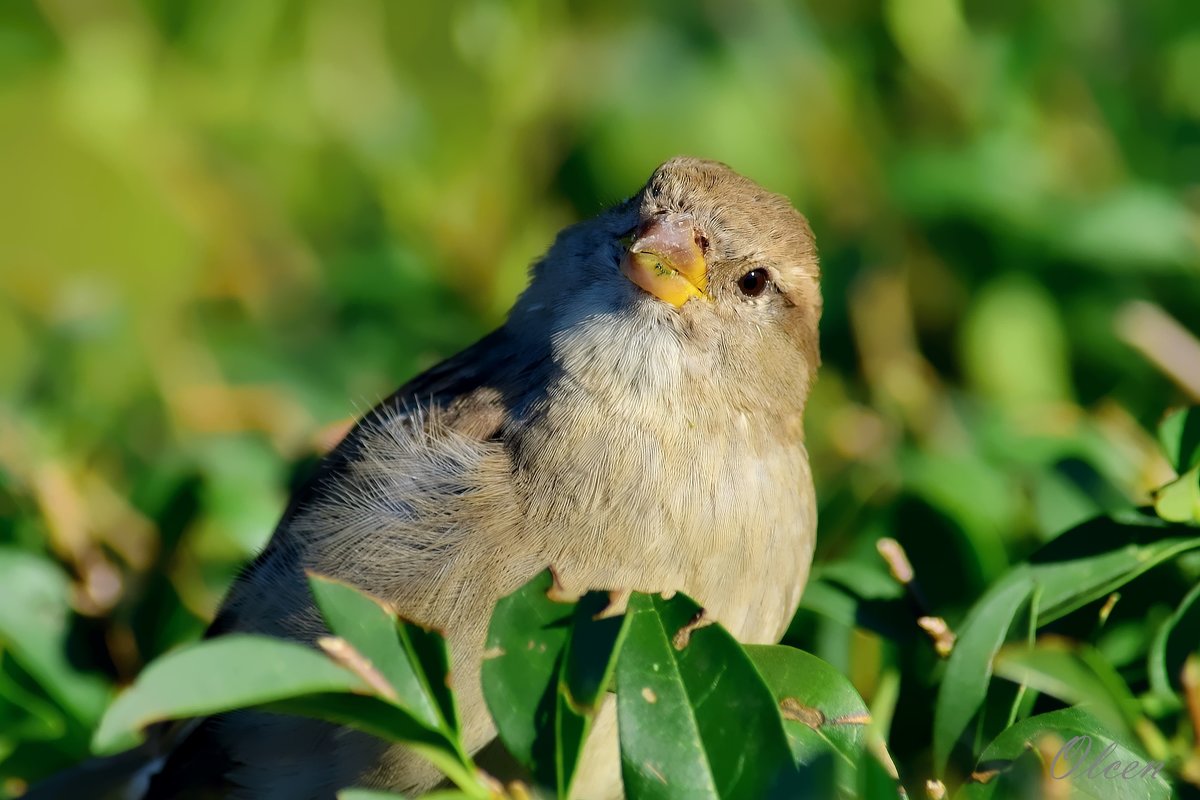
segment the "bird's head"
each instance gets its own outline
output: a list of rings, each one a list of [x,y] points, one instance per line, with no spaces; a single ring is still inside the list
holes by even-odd
[[[513,312],[530,323],[540,318],[552,338],[564,344],[555,350],[563,360],[591,361],[652,392],[659,381],[683,374],[708,377],[736,405],[747,410],[775,406],[785,412],[802,408],[819,361],[817,327],[821,311],[818,258],[811,228],[785,197],[765,189],[721,163],[680,156],[659,166],[638,194],[597,217],[566,229],[534,271],[532,284]]]

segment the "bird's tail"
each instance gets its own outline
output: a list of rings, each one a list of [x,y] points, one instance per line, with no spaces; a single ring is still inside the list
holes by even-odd
[[[180,722],[161,724],[150,729],[145,742],[133,749],[110,756],[92,758],[46,779],[35,785],[23,796],[21,800],[65,800],[79,798],[94,798],[98,800],[142,800],[146,797],[152,779],[163,767],[172,750],[199,724],[199,720],[188,720]]]

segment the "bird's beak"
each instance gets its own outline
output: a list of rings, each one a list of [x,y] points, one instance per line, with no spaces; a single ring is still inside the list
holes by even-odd
[[[620,265],[621,272],[638,286],[658,298],[676,307],[680,307],[694,297],[704,298],[707,286],[707,268],[694,219],[688,214],[670,213],[655,216],[641,226]]]

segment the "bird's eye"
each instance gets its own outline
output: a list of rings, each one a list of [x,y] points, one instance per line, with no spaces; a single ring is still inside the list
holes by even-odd
[[[768,286],[770,279],[767,269],[757,268],[744,274],[738,281],[738,287],[743,294],[749,297],[756,297],[762,294]]]

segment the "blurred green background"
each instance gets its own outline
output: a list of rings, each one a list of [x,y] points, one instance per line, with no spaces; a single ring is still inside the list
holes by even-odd
[[[10,0],[0,5],[0,549],[0,775],[5,795],[81,756],[108,692],[165,649],[199,636],[237,569],[264,544],[292,486],[357,415],[409,378],[497,325],[557,229],[634,192],[658,162],[680,153],[719,159],[793,199],[817,232],[824,272],[823,370],[809,413],[808,434],[821,503],[821,561],[871,554],[879,535],[896,536],[908,550],[932,610],[954,622],[987,583],[1049,535],[1098,512],[1136,505],[1173,475],[1151,433],[1167,407],[1200,398],[1200,4],[1106,0],[812,0],[808,2],[450,2]],[[795,628],[797,641],[850,673],[869,700],[898,645],[875,634],[811,621]],[[917,726],[896,759],[912,773],[925,765],[928,698],[903,661],[897,725]]]

